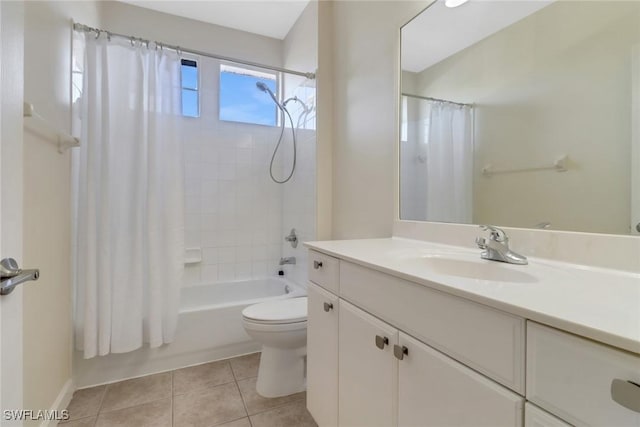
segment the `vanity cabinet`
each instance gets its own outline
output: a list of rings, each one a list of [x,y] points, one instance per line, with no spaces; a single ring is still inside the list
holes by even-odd
[[[617,426],[640,427],[640,356],[564,332],[441,290],[383,272],[310,250],[310,263],[323,263],[310,266],[308,333],[308,408],[320,427],[403,426],[509,426],[524,427]]]
[[[337,296],[310,282],[308,288],[308,314],[307,343],[307,407],[319,426],[338,426],[338,321],[340,308]]]

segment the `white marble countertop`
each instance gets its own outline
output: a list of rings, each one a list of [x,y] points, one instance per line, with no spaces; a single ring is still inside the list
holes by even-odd
[[[481,260],[479,250],[401,238],[372,239],[312,242],[304,243],[308,248],[348,261],[499,309],[503,311],[636,353],[640,354],[640,274],[577,265],[529,257],[529,265],[520,266]],[[479,263],[492,263],[480,268],[512,270],[497,280],[481,280],[470,276],[463,271],[456,275],[440,274],[429,267],[427,259],[434,257],[452,257]],[[511,276],[523,280],[508,281]]]

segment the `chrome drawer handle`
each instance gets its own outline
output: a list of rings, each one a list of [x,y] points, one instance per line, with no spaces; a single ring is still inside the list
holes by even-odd
[[[379,336],[381,335],[376,335],[375,339],[375,343],[378,348],[380,349],[384,349],[385,346],[389,344],[389,340],[387,337]]]
[[[614,401],[622,406],[635,412],[640,413],[640,384],[631,381],[627,381],[619,379],[614,379],[611,384],[611,396]]]
[[[326,302],[322,305],[324,306],[324,311],[326,312],[330,312],[328,311],[333,310],[333,306],[334,307],[332,303],[328,303]]]
[[[314,259],[313,266],[315,270],[316,268],[316,270],[322,267],[323,265],[324,264],[320,261],[315,261]]]
[[[403,360],[405,355],[408,355],[408,348],[405,346],[394,345],[394,356],[399,360]]]

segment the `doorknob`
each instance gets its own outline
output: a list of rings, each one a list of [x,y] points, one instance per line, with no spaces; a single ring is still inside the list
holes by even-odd
[[[27,281],[38,280],[40,274],[38,269],[32,269],[24,270],[19,268],[15,259],[11,258],[5,258],[0,261],[0,295],[8,295],[14,290],[16,286]]]

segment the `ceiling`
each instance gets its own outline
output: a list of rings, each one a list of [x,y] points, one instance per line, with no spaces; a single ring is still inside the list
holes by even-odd
[[[402,29],[402,70],[414,72],[419,72],[470,46],[500,30],[551,4],[554,0],[516,0],[512,1],[486,0],[473,0],[456,8],[449,8],[445,6],[443,0],[439,0],[424,12],[416,17]]]
[[[125,3],[174,15],[231,28],[278,39],[284,39],[310,0],[202,0],[198,1],[130,0],[118,0]]]

